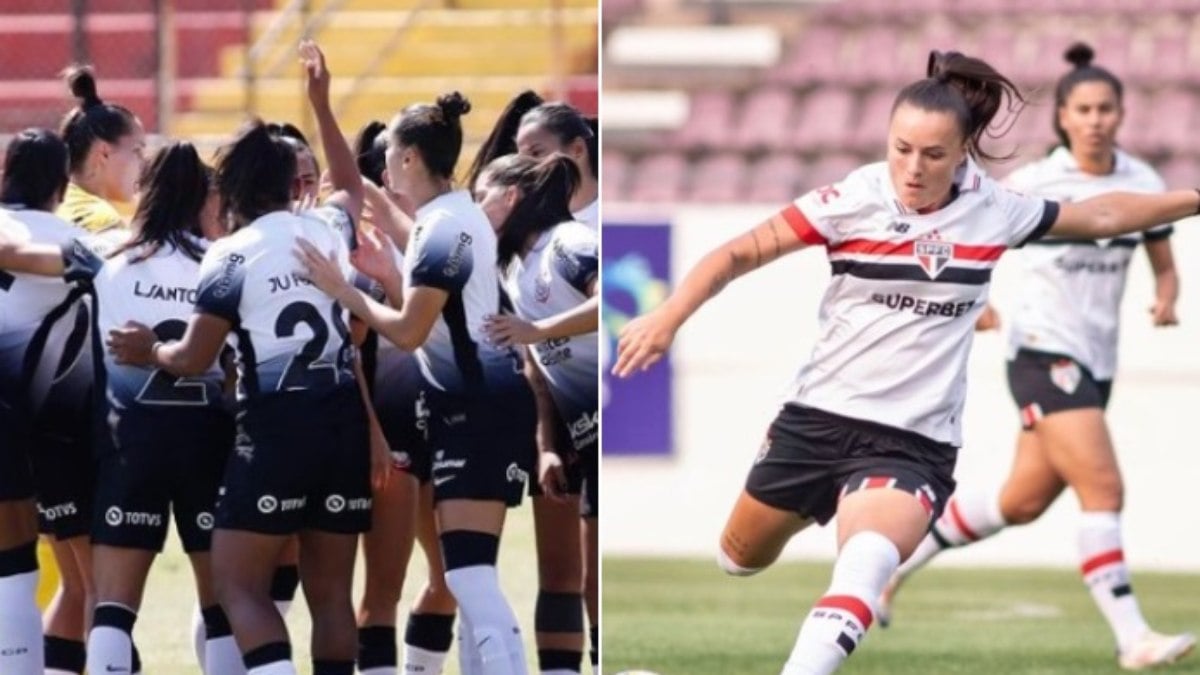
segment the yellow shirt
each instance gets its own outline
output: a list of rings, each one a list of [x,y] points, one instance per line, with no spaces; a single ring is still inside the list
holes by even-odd
[[[114,228],[125,228],[125,221],[111,203],[85,190],[72,182],[68,184],[64,199],[57,211],[58,216],[94,233]]]

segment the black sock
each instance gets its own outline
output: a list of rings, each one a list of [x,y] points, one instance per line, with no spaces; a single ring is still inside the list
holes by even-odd
[[[86,666],[86,647],[84,642],[52,636],[45,636],[44,640],[45,660],[45,668],[54,669],[75,673],[82,674]]]
[[[354,675],[355,666],[353,661],[313,660],[313,675]]]
[[[598,626],[593,625],[590,630],[590,643],[591,641],[590,657],[593,667],[597,667],[599,663],[599,651],[600,647],[598,637]]]
[[[430,652],[448,652],[453,642],[453,630],[454,614],[445,615],[441,614],[415,614],[410,614],[407,622],[404,640],[405,644],[420,648]]]
[[[358,628],[358,668],[362,670],[384,667],[395,667],[399,664],[396,640],[396,628],[392,626],[367,626]]]
[[[298,565],[284,565],[276,568],[272,578],[270,593],[271,599],[276,602],[293,602],[300,582],[298,569]]]

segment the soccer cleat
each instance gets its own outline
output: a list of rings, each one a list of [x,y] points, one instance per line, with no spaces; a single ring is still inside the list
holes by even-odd
[[[1175,635],[1165,635],[1152,631],[1148,631],[1134,643],[1130,649],[1118,655],[1119,666],[1126,670],[1141,670],[1174,663],[1192,651],[1196,644],[1196,637],[1190,633]]]
[[[900,579],[898,574],[893,575],[881,593],[875,604],[875,617],[876,621],[881,628],[885,628],[889,627],[892,617],[892,600],[900,585]]]

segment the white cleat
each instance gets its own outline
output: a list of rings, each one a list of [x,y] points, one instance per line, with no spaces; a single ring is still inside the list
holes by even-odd
[[[888,628],[892,619],[892,600],[899,586],[899,576],[893,575],[876,601],[875,612],[875,618],[878,624],[882,628]]]
[[[1126,670],[1142,670],[1172,664],[1189,654],[1196,645],[1196,637],[1190,633],[1175,635],[1165,635],[1149,630],[1125,652],[1118,655],[1119,666]]]

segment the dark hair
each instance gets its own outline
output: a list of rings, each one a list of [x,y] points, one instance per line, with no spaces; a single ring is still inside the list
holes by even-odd
[[[276,136],[293,139],[306,147],[311,149],[311,145],[306,137],[300,129],[294,125],[288,122],[267,122],[265,125],[269,133]]]
[[[1058,109],[1062,108],[1076,85],[1084,82],[1095,81],[1107,83],[1113,90],[1119,104],[1123,98],[1123,84],[1116,76],[1106,69],[1092,64],[1095,54],[1094,50],[1087,44],[1079,42],[1072,45],[1064,54],[1065,60],[1073,65],[1072,69],[1065,74],[1057,83],[1055,91],[1055,108],[1052,120],[1052,127],[1064,147],[1070,148],[1069,138],[1060,125],[1058,119]]]
[[[386,168],[386,154],[387,138],[383,133],[386,129],[386,125],[373,119],[365,125],[358,133],[353,146],[356,156],[356,164],[360,174],[378,186],[383,187],[383,174]]]
[[[418,104],[407,106],[393,122],[393,133],[396,141],[401,145],[416,148],[429,172],[435,176],[448,179],[452,176],[461,151],[463,134],[460,120],[461,116],[470,112],[472,104],[460,93],[456,91],[438,97],[436,105]]]
[[[44,208],[56,196],[60,196],[65,191],[69,178],[67,169],[68,151],[66,144],[52,131],[42,128],[29,128],[18,133],[10,142],[6,151],[2,183],[0,183],[0,202],[12,205],[20,204],[30,208]]]
[[[147,250],[133,261],[145,260],[164,246],[172,246],[196,261],[201,261],[204,250],[186,235],[201,236],[200,217],[209,192],[211,171],[202,161],[193,145],[185,141],[176,141],[160,149],[143,169],[138,182],[142,193],[131,221],[136,233],[131,239],[113,252],[110,257],[144,245]]]
[[[523,116],[520,125],[538,124],[556,136],[564,145],[578,138],[585,140],[589,158],[589,170],[593,177],[598,177],[599,171],[598,162],[599,158],[598,141],[598,122],[596,118],[585,116],[570,104],[559,102],[542,103]]]
[[[94,74],[90,66],[74,65],[65,70],[63,74],[71,93],[79,102],[78,106],[66,114],[61,125],[60,134],[69,151],[71,173],[81,170],[89,152],[96,140],[115,144],[120,138],[133,132],[136,120],[132,112],[123,106],[104,102],[99,98]]]
[[[472,189],[480,176],[490,163],[500,157],[517,152],[515,137],[525,114],[544,103],[544,99],[533,90],[525,90],[512,99],[501,113],[489,135],[477,152],[468,173],[468,188]]]
[[[217,153],[216,184],[220,194],[222,214],[233,214],[248,223],[268,213],[287,207],[292,197],[292,188],[297,172],[296,154],[291,145],[281,137],[271,134],[262,121],[256,119],[244,126],[232,142],[220,148]]]
[[[498,261],[501,266],[507,265],[521,250],[530,236],[543,232],[557,225],[574,219],[570,207],[570,200],[580,181],[579,169],[569,157],[561,153],[555,153],[540,160],[512,154],[494,160],[485,171],[489,184],[518,188],[519,197],[511,212],[499,228],[498,247]]]
[[[953,114],[963,135],[967,140],[968,152],[974,157],[991,160],[1005,159],[1012,156],[994,156],[983,150],[980,143],[1003,103],[1014,116],[1020,112],[1025,100],[1014,83],[981,59],[966,56],[958,52],[944,52],[932,51],[929,56],[926,78],[912,83],[900,91],[892,107],[892,113],[904,102],[927,111],[949,112]],[[1002,136],[1007,129],[997,134],[988,134],[994,137]]]

